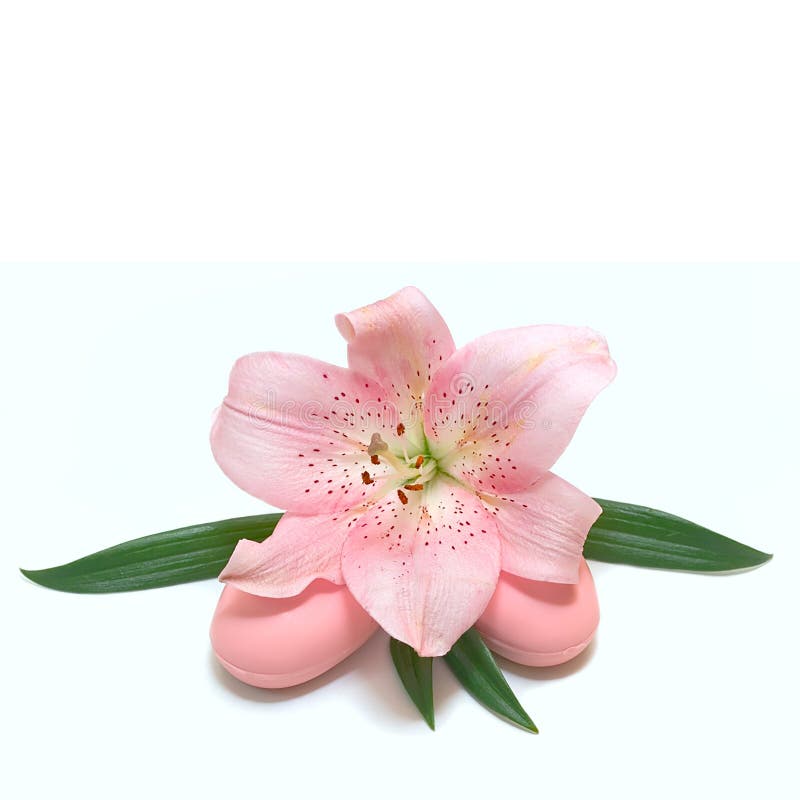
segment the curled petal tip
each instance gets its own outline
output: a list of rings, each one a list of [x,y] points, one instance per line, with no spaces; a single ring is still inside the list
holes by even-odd
[[[340,313],[335,316],[335,324],[339,332],[345,340],[345,341],[349,343],[355,339],[356,333],[353,325],[346,314]]]

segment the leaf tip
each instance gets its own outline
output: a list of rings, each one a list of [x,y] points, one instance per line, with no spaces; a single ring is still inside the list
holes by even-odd
[[[51,589],[57,589],[61,588],[52,580],[51,570],[47,569],[33,570],[23,568],[19,568],[20,573],[27,579],[36,585]]]
[[[754,569],[764,565],[773,559],[773,554],[754,549],[752,549],[752,557],[739,568],[734,568],[733,572],[742,571],[746,571]]]
[[[539,734],[539,729],[524,709],[520,709],[521,713],[512,717],[506,717],[517,724],[520,727],[534,734]]]

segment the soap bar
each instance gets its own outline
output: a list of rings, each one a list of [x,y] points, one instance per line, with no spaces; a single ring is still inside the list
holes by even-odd
[[[317,579],[297,596],[286,598],[265,598],[243,592],[229,585],[223,589],[211,626],[211,641],[216,657],[226,670],[243,682],[262,688],[281,688],[297,685],[317,677],[343,660],[366,642],[378,627],[345,587]],[[591,641],[598,624],[599,612],[594,583],[587,564],[582,560],[578,584],[561,584],[532,581],[502,572],[495,593],[476,625],[488,647],[496,653],[518,663],[531,666],[550,666],[562,663],[579,654]]]
[[[487,645],[492,651],[515,662],[530,666],[551,666],[563,663],[578,655],[590,643],[599,622],[599,608],[593,579],[586,561],[581,561],[578,584],[562,584],[533,581],[502,572],[495,592],[476,626]]]
[[[365,643],[379,627],[356,601],[345,586],[339,586],[324,580],[316,580],[297,596],[286,598],[269,598],[252,595],[228,585],[224,588],[213,617],[210,634],[213,649],[218,660],[227,671],[245,683],[262,688],[280,688],[292,686],[311,680],[339,663]]]

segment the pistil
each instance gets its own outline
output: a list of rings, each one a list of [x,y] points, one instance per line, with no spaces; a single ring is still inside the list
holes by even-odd
[[[414,476],[414,473],[396,456],[390,451],[387,443],[381,437],[377,432],[372,434],[370,444],[366,450],[371,457],[372,463],[377,463],[376,458],[380,461],[384,461],[392,466],[399,474],[405,478]]]
[[[426,453],[417,453],[409,456],[404,438],[405,428],[401,423],[397,429],[403,451],[403,457],[393,454],[379,433],[373,433],[367,451],[370,456],[371,463],[376,464],[383,462],[393,467],[396,474],[402,482],[402,489],[414,492],[423,490],[426,483],[434,477],[437,471],[437,462]],[[363,471],[362,480],[366,485],[375,481],[368,471]],[[399,490],[398,495],[404,504],[408,501],[407,496]]]

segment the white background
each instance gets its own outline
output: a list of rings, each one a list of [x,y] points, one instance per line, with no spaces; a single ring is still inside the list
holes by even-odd
[[[609,0],[512,1],[254,0],[0,0],[0,236],[7,258],[56,260],[176,259],[201,260],[455,260],[635,261],[800,259],[797,224],[800,213],[800,105],[797,100],[799,10],[795,0]]]
[[[798,462],[796,314],[800,270],[774,262],[800,262],[800,137],[798,11],[794,2],[406,2],[58,2],[0,0],[0,260],[55,265],[4,267],[0,274],[2,569],[3,634],[0,792],[9,797],[278,797],[306,793],[337,797],[440,795],[643,797],[790,797],[796,782],[797,654]],[[436,673],[437,732],[428,731],[398,685],[381,635],[348,661],[306,687],[274,695],[237,684],[213,664],[206,634],[220,588],[213,581],[136,594],[92,597],[53,593],[24,581],[16,568],[50,566],[132,537],[198,521],[259,512],[265,508],[230,484],[212,461],[206,435],[235,357],[258,348],[297,351],[342,363],[345,354],[331,317],[411,283],[420,286],[442,310],[459,344],[492,329],[541,322],[589,324],[606,334],[621,371],[593,406],[557,470],[590,494],[659,506],[776,554],[774,562],[747,574],[711,577],[595,565],[603,621],[595,645],[571,666],[535,671],[506,665],[511,684],[543,732],[534,738],[501,722],[467,698],[443,668]]]

